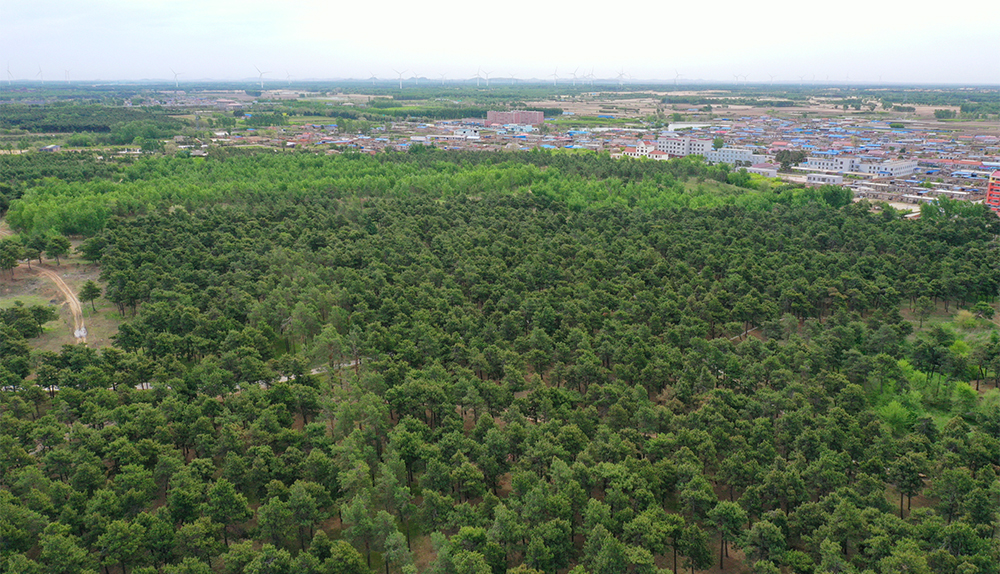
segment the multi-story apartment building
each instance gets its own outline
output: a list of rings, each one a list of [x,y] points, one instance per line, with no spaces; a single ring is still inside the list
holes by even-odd
[[[487,123],[501,125],[516,124],[541,125],[544,121],[544,114],[540,111],[526,111],[517,110],[513,111],[487,111]]]
[[[858,162],[857,158],[851,157],[808,157],[807,161],[804,167],[817,170],[840,172],[854,172]]]
[[[694,154],[705,155],[713,149],[713,143],[711,139],[700,139],[687,136],[672,136],[668,137],[661,137],[656,142],[656,150],[663,152],[675,157],[681,157]]]
[[[918,171],[918,161],[915,159],[899,159],[895,160],[887,160],[880,162],[861,162],[859,165],[859,171],[879,177],[902,177],[912,175]]]
[[[732,148],[724,147],[717,150],[713,150],[709,151],[704,154],[706,161],[710,163],[726,163],[732,166],[750,166],[765,162],[766,158],[764,155],[756,154],[750,149],[740,148]]]
[[[868,174],[878,177],[901,177],[911,175],[917,171],[917,159],[906,159],[886,160],[879,162],[869,162],[863,161],[856,157],[845,156],[843,157],[809,157],[804,167],[811,169],[844,173],[848,172]]]
[[[668,153],[658,150],[657,146],[654,142],[638,140],[634,147],[627,147],[623,153],[624,156],[638,158],[644,157],[656,160],[666,160],[670,158]]]

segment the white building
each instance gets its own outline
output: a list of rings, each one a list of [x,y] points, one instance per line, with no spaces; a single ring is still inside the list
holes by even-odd
[[[811,169],[838,172],[855,172],[859,162],[857,158],[853,157],[808,157],[804,167]]]
[[[899,159],[895,160],[887,160],[880,162],[860,163],[861,172],[871,174],[877,177],[900,177],[912,175],[918,171],[918,161],[915,159]]]
[[[843,185],[843,176],[839,175],[825,174],[807,174],[807,184],[816,185],[823,185],[828,184],[839,185]]]
[[[637,158],[648,158],[656,160],[666,160],[670,157],[668,153],[657,149],[657,143],[649,141],[637,140],[635,147],[627,147],[623,153],[623,156]]]
[[[778,173],[779,165],[766,163],[758,163],[753,165],[750,167],[746,168],[748,172],[770,178],[776,178]]]
[[[862,161],[858,158],[849,156],[823,158],[809,157],[805,166],[810,169],[844,173],[849,172],[873,175],[877,177],[901,177],[910,175],[917,172],[918,164],[917,159],[903,159],[868,162]]]
[[[748,166],[766,162],[766,156],[758,154],[754,154],[752,150],[743,148],[732,148],[724,147],[717,150],[713,150],[709,151],[704,154],[705,158],[708,163],[726,163],[732,166]]]
[[[705,155],[713,150],[713,141],[710,139],[700,139],[687,136],[669,136],[659,138],[655,144],[657,150],[668,154],[672,156],[680,157],[694,154]]]

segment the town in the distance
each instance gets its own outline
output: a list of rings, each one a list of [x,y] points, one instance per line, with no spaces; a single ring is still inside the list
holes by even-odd
[[[15,108],[110,101],[130,110],[155,110],[155,114],[183,119],[187,125],[157,142],[145,137],[110,147],[110,153],[129,155],[157,152],[205,155],[214,147],[268,147],[328,153],[405,151],[415,145],[488,152],[560,149],[609,153],[613,157],[664,160],[698,154],[709,164],[724,164],[752,175],[806,185],[842,185],[850,188],[855,198],[888,203],[919,218],[919,206],[939,197],[985,203],[1000,213],[1000,126],[996,93],[986,89],[898,86],[650,85],[646,86],[545,84],[484,84],[416,82],[388,82],[305,83],[280,87],[187,84],[109,85],[22,83],[5,86],[3,97],[6,112],[0,122],[0,153],[16,153],[28,148],[46,151],[72,151],[97,141],[26,132]]]
[[[1000,91],[997,86],[787,83],[631,82],[586,76],[538,81],[488,78],[325,81],[227,81],[89,82],[14,79],[0,85],[0,574],[964,574],[1000,574]]]

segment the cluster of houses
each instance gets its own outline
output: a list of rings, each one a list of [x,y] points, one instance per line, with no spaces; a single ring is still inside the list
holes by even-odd
[[[579,149],[610,152],[614,156],[662,160],[699,154],[709,163],[725,163],[765,177],[777,177],[809,185],[850,185],[856,196],[915,204],[941,196],[978,201],[985,199],[988,175],[1000,166],[1000,139],[990,134],[953,136],[934,128],[892,128],[886,122],[830,119],[794,121],[766,116],[745,117],[673,130],[595,128],[558,131],[535,124],[497,124],[501,121],[527,118],[494,116],[494,122],[474,118],[423,123],[402,120],[364,135],[339,132],[337,124],[288,126],[267,130],[246,129],[230,134],[218,133],[213,141],[220,145],[325,148],[328,154],[348,149],[372,154],[387,151],[404,151],[413,145],[430,145],[447,149],[489,151],[544,149]],[[788,173],[782,173],[774,157],[783,150],[805,152],[807,159]]]
[[[934,125],[913,123],[904,128],[881,120],[835,119],[816,119],[797,121],[763,115],[721,120],[682,131],[663,131],[654,139],[640,136],[621,152],[621,156],[663,160],[695,154],[703,156],[708,163],[725,163],[767,177],[777,177],[810,185],[848,185],[857,196],[908,204],[927,202],[941,196],[970,201],[991,201],[987,193],[990,177],[1000,166],[1000,137],[994,132],[956,134]],[[806,160],[782,175],[774,158],[782,150],[804,152]],[[994,204],[1000,207],[1000,183],[996,183]]]
[[[432,122],[398,121],[363,134],[342,132],[336,124],[309,124],[257,130],[252,128],[213,133],[211,145],[307,148],[333,153],[349,150],[371,153],[403,151],[414,145],[431,145],[445,149],[491,151],[543,149],[574,149],[609,152],[612,156],[662,160],[699,154],[709,163],[724,163],[766,177],[777,177],[809,185],[837,184],[851,186],[856,196],[910,203],[924,202],[941,195],[974,201],[986,200],[990,174],[1000,168],[1000,134],[995,130],[956,132],[934,121],[907,121],[902,124],[887,120],[851,117],[798,119],[759,114],[740,117],[710,117],[706,123],[671,125],[668,129],[603,127],[558,130],[537,111],[489,111],[486,117]],[[253,98],[243,93],[185,94],[181,91],[163,96],[161,104],[232,111],[251,103]],[[807,159],[783,174],[775,157],[783,151],[803,152]],[[204,145],[192,146],[191,153],[204,153]]]

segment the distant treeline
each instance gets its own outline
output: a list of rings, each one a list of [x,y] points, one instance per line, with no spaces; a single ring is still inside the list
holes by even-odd
[[[822,188],[805,190],[789,185],[761,188],[743,172],[731,172],[727,166],[707,166],[697,156],[664,162],[614,160],[609,155],[538,152],[512,154],[448,153],[415,145],[409,153],[387,153],[372,157],[360,153],[318,158],[311,153],[251,153],[213,149],[207,161],[168,157],[143,158],[120,168],[109,181],[105,168],[95,168],[84,177],[73,177],[74,170],[85,169],[70,162],[59,161],[49,172],[66,176],[37,180],[28,185],[19,185],[6,217],[11,226],[30,235],[52,233],[91,235],[100,231],[112,216],[133,216],[173,205],[197,206],[216,203],[270,201],[279,196],[303,199],[323,197],[404,197],[414,195],[442,198],[459,195],[533,195],[545,202],[559,202],[576,211],[612,206],[628,206],[644,209],[699,208],[734,204],[755,210],[766,210],[779,203],[792,205],[813,202],[840,206],[851,198]],[[0,156],[0,172],[41,175],[46,170],[11,156]]]
[[[764,107],[794,107],[798,102],[791,99],[770,99],[746,98],[720,98],[697,96],[678,96],[670,95],[662,98],[660,103],[669,104],[714,105],[726,104],[741,105],[748,105]]]
[[[154,131],[164,133],[177,131],[184,125],[181,121],[168,115],[161,109],[155,107],[147,108],[115,107],[99,105],[37,105],[8,104],[0,106],[0,129],[20,129],[31,132],[90,132],[104,134],[113,134],[123,126],[136,122],[154,127]],[[108,143],[131,143],[126,141],[112,141]]]
[[[424,118],[436,120],[446,120],[468,118],[475,118],[486,119],[488,110],[507,107],[499,106],[490,108],[474,106],[440,107],[426,106],[403,106],[397,101],[380,98],[370,102],[368,108],[348,109],[340,108],[332,109],[298,108],[275,108],[275,115],[282,113],[292,116],[296,115],[305,116],[321,116],[335,118],[358,119],[374,120],[380,118]],[[530,111],[542,111],[547,118],[563,114],[562,108],[526,107]],[[264,118],[270,118],[274,115],[264,114]]]

